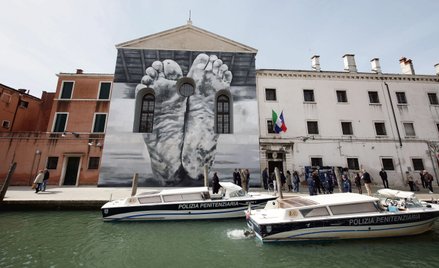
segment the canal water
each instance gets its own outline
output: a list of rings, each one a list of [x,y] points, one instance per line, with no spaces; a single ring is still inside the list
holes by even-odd
[[[434,230],[419,236],[396,238],[310,243],[280,243],[262,244],[254,237],[245,237],[246,224],[244,220],[203,221],[111,223],[102,221],[100,213],[93,211],[78,211],[44,212],[0,212],[0,267],[162,267],[322,267],[439,267],[439,222],[434,226]]]

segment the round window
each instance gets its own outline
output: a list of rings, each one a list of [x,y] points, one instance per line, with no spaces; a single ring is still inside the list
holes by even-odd
[[[188,97],[194,94],[195,92],[194,86],[191,84],[187,83],[183,83],[179,88],[179,92],[182,96],[187,97]]]

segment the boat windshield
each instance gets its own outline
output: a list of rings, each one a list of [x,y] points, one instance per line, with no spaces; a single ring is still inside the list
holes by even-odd
[[[236,191],[230,192],[229,197],[242,197],[246,195],[246,193],[241,189]]]

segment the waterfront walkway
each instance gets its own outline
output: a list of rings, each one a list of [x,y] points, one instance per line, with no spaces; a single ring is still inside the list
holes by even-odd
[[[4,200],[0,204],[0,209],[51,209],[98,209],[107,201],[130,196],[131,194],[131,187],[100,187],[92,186],[70,187],[60,187],[48,185],[46,191],[37,193],[29,186],[10,186],[7,191]],[[424,189],[415,193],[420,200],[430,201],[439,199],[439,190],[436,186],[437,192],[429,195],[428,190]],[[298,195],[308,195],[308,190],[306,186],[302,186],[300,193],[285,192],[283,196]],[[153,188],[139,187],[136,193],[142,193]],[[249,192],[266,192],[263,188],[251,188]],[[374,192],[381,188],[377,186],[373,187]],[[407,191],[409,189],[399,189]],[[365,188],[362,193],[365,194]],[[337,188],[334,192],[338,192]],[[354,188],[353,192],[357,192]]]

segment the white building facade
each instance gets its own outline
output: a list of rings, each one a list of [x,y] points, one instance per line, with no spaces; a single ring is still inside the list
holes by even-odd
[[[354,172],[364,168],[370,172],[376,184],[381,185],[381,180],[378,174],[382,167],[386,170],[390,186],[404,186],[405,172],[409,171],[418,179],[420,170],[427,170],[437,178],[438,174],[437,148],[439,143],[439,75],[415,75],[411,60],[404,58],[400,60],[402,74],[382,74],[378,59],[372,59],[372,72],[357,72],[354,56],[349,54],[344,56],[345,71],[320,71],[319,56],[312,57],[312,66],[314,70],[281,70],[265,69],[257,70],[256,80],[259,111],[261,169],[268,167],[270,171],[277,167],[285,172],[295,170],[303,174],[306,166],[319,167],[324,166],[347,167]],[[279,115],[282,111],[287,131],[279,133],[272,133],[272,114],[273,110]]]

